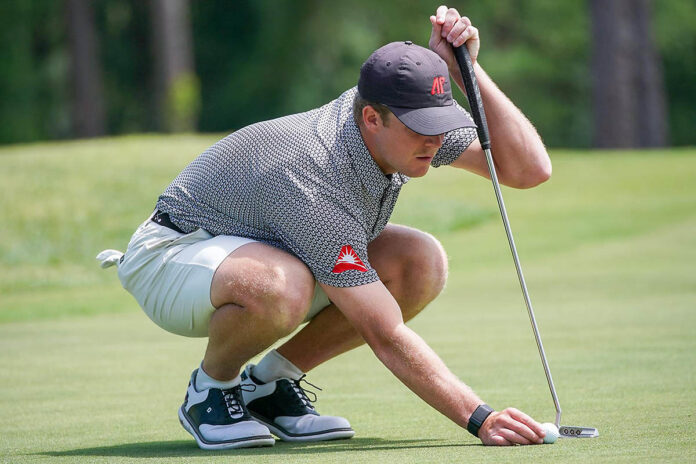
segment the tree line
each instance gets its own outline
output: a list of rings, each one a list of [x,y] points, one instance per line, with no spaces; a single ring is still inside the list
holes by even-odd
[[[3,46],[0,50],[2,105],[0,109],[0,144],[153,131],[173,132],[184,131],[229,132],[252,122],[310,109],[330,100],[357,82],[360,65],[374,49],[393,40],[411,40],[426,47],[430,29],[428,18],[440,4],[400,0],[335,2],[312,0],[242,0],[234,2],[218,0],[6,0],[0,4]],[[645,147],[696,144],[696,86],[692,85],[696,70],[696,4],[688,0],[574,0],[566,3],[547,0],[501,0],[454,5],[480,28],[482,39],[480,63],[515,103],[522,108],[550,146],[581,147]]]

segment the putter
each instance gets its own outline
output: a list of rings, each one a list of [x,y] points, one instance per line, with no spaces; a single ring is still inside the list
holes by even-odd
[[[467,97],[473,119],[477,127],[477,131],[480,143],[484,150],[490,175],[507,237],[531,323],[536,342],[556,411],[555,425],[559,430],[560,437],[571,438],[589,438],[598,437],[599,433],[597,428],[560,425],[561,417],[561,409],[539,332],[514,241],[494,165],[490,147],[490,140],[485,113],[471,58],[466,46],[452,47],[463,78]]]

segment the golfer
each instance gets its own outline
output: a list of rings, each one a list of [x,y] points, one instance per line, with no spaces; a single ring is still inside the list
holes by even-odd
[[[200,365],[192,373],[178,419],[202,449],[274,445],[273,435],[287,441],[314,441],[353,437],[354,431],[346,418],[320,415],[313,406],[314,397],[303,381],[311,369],[366,342],[384,365],[420,398],[488,445],[540,444],[545,434],[539,423],[513,407],[495,412],[447,368],[425,341],[404,324],[439,295],[447,279],[447,257],[440,243],[426,232],[388,222],[401,188],[412,177],[423,177],[431,167],[448,165],[488,177],[485,158],[469,114],[452,99],[451,80],[464,87],[451,47],[465,45],[470,52],[486,109],[500,182],[515,188],[530,188],[550,178],[551,165],[541,139],[526,117],[506,98],[476,62],[480,43],[477,29],[454,9],[441,6],[430,19],[432,30],[428,50],[409,41],[389,43],[375,51],[362,65],[358,85],[320,108],[244,127],[214,144],[187,166],[159,197],[152,215],[136,230],[124,254],[109,249],[98,256],[104,266],[117,263],[119,279],[153,321],[168,332],[190,337],[208,337],[207,349]],[[304,323],[304,327],[280,347],[267,353],[256,366],[247,362]]]

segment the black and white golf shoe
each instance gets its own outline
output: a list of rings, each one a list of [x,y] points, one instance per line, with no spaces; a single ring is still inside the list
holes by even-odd
[[[198,368],[192,374],[185,400],[178,413],[181,424],[194,438],[201,449],[212,450],[235,448],[266,446],[271,446],[276,442],[267,427],[251,418],[244,404],[242,397],[242,390],[253,386],[240,385],[224,390],[213,388],[206,389],[199,391],[194,387]]]
[[[284,441],[306,442],[350,438],[354,436],[355,432],[345,418],[333,416],[320,416],[312,404],[316,399],[316,394],[303,388],[300,384],[301,380],[318,389],[320,389],[304,380],[304,376],[298,380],[283,378],[263,384],[250,373],[254,365],[249,364],[241,375],[242,382],[251,383],[257,388],[242,391],[243,398],[252,417],[267,427],[274,434]],[[314,397],[311,401],[307,393]]]

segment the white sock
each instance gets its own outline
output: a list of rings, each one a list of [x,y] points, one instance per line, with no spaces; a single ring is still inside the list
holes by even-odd
[[[275,350],[271,350],[257,365],[253,367],[252,373],[254,377],[265,383],[273,381],[282,378],[288,378],[297,380],[305,374],[300,369],[280,354]]]
[[[195,388],[199,391],[210,388],[225,389],[229,389],[241,383],[241,378],[239,375],[235,378],[231,380],[227,381],[222,381],[215,379],[211,377],[205,372],[201,362],[201,365],[198,370],[195,381]]]

